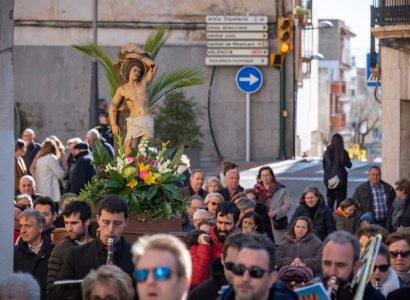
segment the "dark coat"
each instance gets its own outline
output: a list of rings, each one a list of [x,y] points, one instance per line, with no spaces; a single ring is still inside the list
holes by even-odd
[[[204,200],[208,193],[207,191],[201,188],[201,190],[197,193],[193,190],[190,184],[189,185],[179,190],[181,194],[184,198],[187,197],[189,198],[190,197],[196,194],[198,195]]]
[[[37,154],[41,149],[42,147],[40,144],[36,143],[34,143],[34,147],[32,151],[30,151],[29,147],[27,144],[27,149],[25,154],[22,157],[25,163],[27,170],[28,175],[32,175],[30,171],[30,167]]]
[[[221,262],[220,257],[212,262],[209,267],[210,275],[211,273],[212,278],[208,278],[191,291],[188,297],[188,300],[210,300],[215,299],[219,296],[222,285],[229,285],[224,275],[224,268]]]
[[[405,199],[406,202],[405,202],[402,215],[399,218],[397,224],[397,229],[401,226],[406,227],[410,227],[410,195],[407,195]],[[391,205],[391,206],[388,213],[386,224],[386,228],[390,233],[393,231],[392,220],[392,215],[394,211],[393,205]]]
[[[46,300],[46,289],[47,281],[48,263],[54,246],[49,238],[43,232],[42,237],[43,243],[38,254],[35,253],[30,250],[27,243],[20,239],[18,243],[14,248],[14,261],[13,272],[17,272],[19,271],[29,273],[37,280],[40,286],[41,294],[41,299]]]
[[[371,195],[371,191],[370,182],[366,180],[366,182],[358,186],[355,191],[353,195],[353,199],[359,202],[361,206],[361,212],[364,213],[369,212],[373,215],[373,206],[372,204],[373,200]],[[396,196],[395,191],[392,186],[385,182],[381,180],[380,182],[383,186],[386,194],[387,206],[388,212]]]
[[[297,300],[299,299],[297,294],[291,290],[280,280],[276,280],[273,285],[270,289],[268,298],[266,299],[259,299],[262,300],[271,300],[276,299]],[[226,291],[226,292],[218,297],[217,300],[235,300],[235,292],[232,286]]]
[[[62,241],[55,246],[48,263],[47,287],[47,294],[52,289],[54,282],[58,275],[62,267],[67,253],[70,248],[74,246],[78,246],[75,241],[66,236]]]
[[[314,232],[323,242],[327,235],[337,230],[336,229],[335,222],[331,211],[328,206],[323,203],[318,203],[318,207],[315,215],[313,220],[312,220]],[[304,203],[299,205],[296,209],[289,223],[288,228],[289,230],[291,225],[296,218],[300,216],[305,216],[310,218],[309,211],[307,205]]]
[[[344,182],[346,183],[348,174],[345,168],[351,168],[352,164],[349,156],[347,151],[345,150],[344,149],[343,161],[343,165],[339,164],[341,172],[342,173]],[[322,161],[323,170],[326,170],[328,164],[334,161],[334,146],[330,145],[326,150],[324,154],[324,158]]]
[[[216,192],[222,195],[224,199],[224,201],[230,201],[229,196],[229,192],[228,188],[225,187],[225,188],[218,190]],[[239,185],[238,188],[238,190],[233,196],[236,194],[244,191],[244,188]]]
[[[278,270],[283,267],[291,264],[293,260],[297,257],[301,259],[303,263],[313,271],[313,276],[318,276],[321,274],[322,264],[322,255],[323,251],[322,246],[322,242],[314,233],[310,232],[299,242],[294,238],[289,238],[282,241],[279,246],[276,252],[276,258],[277,266]]]
[[[81,189],[83,189],[86,183],[90,181],[92,177],[96,174],[95,166],[91,164],[93,158],[92,154],[88,151],[83,151],[75,156],[76,161],[74,169],[71,175],[70,182],[70,193],[74,193],[79,195]]]

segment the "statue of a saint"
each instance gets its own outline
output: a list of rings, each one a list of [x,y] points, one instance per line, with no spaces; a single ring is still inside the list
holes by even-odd
[[[137,149],[138,145],[146,134],[151,140],[154,135],[154,120],[150,112],[148,93],[148,86],[153,79],[157,71],[157,65],[149,58],[149,54],[138,48],[133,44],[128,44],[120,49],[117,62],[118,67],[120,64],[120,74],[122,78],[126,83],[120,86],[117,90],[111,102],[109,114],[113,135],[118,138],[118,133],[123,131],[119,126],[117,118],[118,112],[123,109],[119,106],[125,99],[125,105],[129,112],[129,116],[126,120],[126,135],[124,141],[124,155],[127,157],[132,155],[132,148]]]

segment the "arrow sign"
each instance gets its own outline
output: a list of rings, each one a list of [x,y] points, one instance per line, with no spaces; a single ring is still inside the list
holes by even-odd
[[[242,68],[237,72],[236,79],[236,83],[239,89],[243,92],[249,94],[254,93],[259,90],[262,85],[263,79],[262,72],[261,74],[260,70],[255,67],[251,66],[247,66]]]

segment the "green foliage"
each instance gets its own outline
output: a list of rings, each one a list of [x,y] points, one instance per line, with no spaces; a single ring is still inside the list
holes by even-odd
[[[179,144],[184,144],[185,146],[202,148],[203,144],[200,139],[203,137],[203,133],[200,131],[200,127],[197,123],[198,117],[202,119],[204,114],[201,107],[200,107],[194,102],[192,98],[187,99],[183,91],[177,91],[166,95],[163,106],[160,106],[158,110],[153,112],[156,121],[155,126],[155,139],[161,141],[169,141],[170,147],[174,147]]]
[[[172,33],[170,29],[169,25],[164,24],[160,26],[155,30],[151,32],[145,43],[144,49],[145,51],[150,53],[151,55],[151,59],[154,61],[158,53],[161,48],[170,37],[171,37]]]
[[[18,137],[21,137],[23,132],[26,128],[30,127],[31,123],[28,119],[27,117],[27,113],[21,108],[21,104],[18,102],[16,102],[17,110],[18,108],[19,118],[19,122],[20,120],[19,127],[19,131],[17,134]]]

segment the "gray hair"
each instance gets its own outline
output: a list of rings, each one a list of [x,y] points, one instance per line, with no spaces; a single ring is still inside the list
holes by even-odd
[[[29,175],[24,175],[24,176],[20,178],[20,182],[19,182],[20,184],[22,180],[27,178],[28,179],[30,180],[33,186],[33,189],[35,185],[35,181],[33,177]]]
[[[21,298],[28,300],[40,300],[40,288],[38,283],[33,277],[33,276],[27,273],[14,273],[0,280],[0,298],[6,297],[10,299]]]
[[[202,174],[205,178],[205,172],[200,169],[195,169],[191,171],[191,179],[194,175],[194,174],[199,172],[202,173]]]
[[[207,215],[208,215],[207,219],[211,218],[211,217],[208,211],[204,209],[199,209],[194,213],[193,218],[193,220],[203,219],[199,217],[201,217],[201,216],[206,214]]]
[[[213,193],[209,193],[206,197],[204,203],[205,201],[205,205],[207,205],[210,201],[211,203],[211,198],[215,196],[219,198],[221,202],[222,201],[223,203],[224,199],[223,196],[221,194],[214,192]]]
[[[256,207],[256,202],[251,199],[245,197],[241,197],[236,203],[236,206],[242,211],[244,211],[250,208],[252,208]]]
[[[20,203],[19,202],[19,200],[24,199],[28,199],[30,201],[31,205],[32,208],[33,206],[33,202],[31,196],[27,194],[21,194],[17,196],[16,197],[16,204]]]
[[[97,137],[95,138],[100,138],[100,136],[99,132],[95,129],[91,129],[87,132],[86,137],[87,138],[92,138]]]
[[[361,250],[359,242],[357,238],[348,232],[347,232],[343,230],[339,230],[337,231],[332,233],[327,236],[323,244],[323,250],[324,248],[328,242],[332,241],[334,243],[342,245],[351,243],[353,250],[354,258],[353,262],[359,261],[360,257],[360,252]]]
[[[21,218],[25,218],[26,219],[33,216],[34,222],[37,228],[41,226],[45,227],[46,222],[43,214],[37,210],[33,209],[26,209],[19,215],[18,220],[20,221]]]
[[[227,170],[225,174],[226,178],[227,177],[228,173],[233,172],[237,173],[239,176],[239,171],[236,169],[229,169],[231,170]]]

